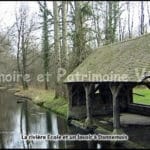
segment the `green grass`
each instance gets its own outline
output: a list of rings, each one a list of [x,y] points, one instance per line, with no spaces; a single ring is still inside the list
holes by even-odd
[[[68,105],[65,99],[63,98],[53,99],[53,97],[51,98],[43,104],[43,106],[51,110],[56,113],[61,115],[65,117],[67,116],[67,109]]]
[[[20,91],[16,93],[16,95],[23,96],[30,98],[31,98],[34,103],[39,104],[42,102],[44,107],[66,118],[67,114],[68,106],[67,100],[63,98],[54,99],[55,92],[52,90],[45,91],[44,89],[32,88],[28,89],[30,90],[20,90]],[[144,97],[133,94],[133,102],[139,104],[150,105],[150,90],[145,88],[134,88],[133,93],[140,94],[140,95],[144,95]]]
[[[150,89],[144,88],[135,88],[133,89],[133,93],[137,93],[135,94],[133,94],[133,102],[139,104],[150,105]],[[135,95],[138,94],[142,95],[144,96]]]
[[[67,100],[63,98],[54,99],[55,93],[53,90],[50,90],[46,91],[42,89],[34,88],[29,88],[29,90],[21,90],[14,95],[23,96],[33,99],[32,100],[33,102],[40,105],[40,103],[43,103],[43,107],[44,107],[51,110],[52,111],[64,117],[68,116],[67,115],[67,109],[68,107]]]

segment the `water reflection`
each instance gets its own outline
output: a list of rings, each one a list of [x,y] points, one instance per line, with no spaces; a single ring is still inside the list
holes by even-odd
[[[64,119],[63,119],[59,117],[55,114],[45,110],[33,104],[32,102],[22,98],[22,99],[16,97],[12,94],[5,91],[0,91],[0,148],[80,148],[97,148],[96,143],[91,142],[69,141],[52,141],[40,140],[42,141],[36,140],[28,141],[20,139],[25,135],[38,134],[44,135],[48,134],[52,134],[55,135],[60,134],[77,134],[75,133],[85,134],[85,132],[73,127],[68,127]],[[18,100],[24,102],[20,103],[17,103]]]
[[[57,117],[56,116],[54,113],[51,113],[51,121],[52,123],[51,134],[56,135],[58,135],[59,134],[58,129]],[[59,141],[54,141],[53,144],[53,148],[57,148],[58,150],[59,146]]]
[[[20,140],[19,134],[20,124],[20,108],[17,104],[16,106],[16,101],[13,100],[13,97],[10,96],[10,94],[3,91],[0,91],[0,131],[1,143],[1,147],[4,148],[15,147],[13,148],[19,147],[21,146],[19,142],[18,144],[18,140]]]

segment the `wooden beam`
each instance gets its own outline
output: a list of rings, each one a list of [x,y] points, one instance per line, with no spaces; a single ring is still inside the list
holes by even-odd
[[[118,95],[121,88],[122,88],[122,84],[121,83],[117,84],[113,83],[114,84],[110,84],[110,89],[112,94],[113,100],[113,126],[115,130],[116,128],[116,130],[120,128],[120,115],[119,100],[117,98]]]
[[[68,91],[68,99],[70,101],[68,101],[70,109],[72,106],[72,93],[73,95],[72,90],[72,85],[70,84],[67,85]]]
[[[92,109],[91,105],[92,107],[91,102],[91,92],[93,88],[94,87],[90,84],[85,84],[84,87],[85,87],[86,99],[86,111],[87,117],[85,122],[87,126],[90,126],[92,123]]]
[[[72,84],[68,84],[67,86],[68,92],[68,105],[69,109],[68,107],[67,117],[68,123],[71,118],[71,114],[70,116],[72,109]]]
[[[138,96],[140,96],[145,97],[145,95],[143,95],[136,93],[132,93]]]

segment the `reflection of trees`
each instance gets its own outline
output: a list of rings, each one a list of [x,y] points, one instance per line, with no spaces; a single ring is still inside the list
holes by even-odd
[[[51,132],[54,136],[55,135],[59,134],[58,127],[57,117],[56,114],[52,113],[51,114],[51,121],[52,123]],[[53,148],[58,149],[59,147],[59,141],[53,141]]]
[[[28,114],[28,103],[26,99],[24,103],[24,107],[25,119],[25,125],[26,135],[30,134],[29,133],[29,127]],[[28,140],[27,142],[27,148],[29,148],[29,144],[30,144]]]
[[[21,109],[20,122],[20,128],[21,136],[23,136],[23,124],[22,126],[23,119],[24,109],[23,105],[24,107],[24,103],[23,102]],[[25,148],[25,144],[23,139],[23,148]]]
[[[0,148],[6,148],[10,146],[12,143],[15,147],[15,141],[16,143],[18,139],[16,131],[20,131],[21,135],[27,135],[31,133],[39,131],[38,132],[40,133],[45,132],[48,134],[53,134],[55,135],[59,133],[60,135],[67,133],[73,134],[77,133],[75,131],[71,132],[72,131],[67,130],[68,126],[64,119],[58,117],[54,114],[48,111],[45,112],[45,110],[43,111],[38,107],[31,102],[24,98],[20,99],[19,97],[17,98],[10,93],[8,93],[5,91],[0,91],[0,129],[2,129],[2,131],[11,131],[15,134],[11,135],[9,134],[5,136],[5,134],[0,134]],[[55,148],[53,147],[61,148],[76,147],[76,146],[80,148],[82,143],[83,147],[87,147],[87,143],[81,142],[69,142],[61,141],[63,142],[57,141],[58,142],[48,141],[48,143],[46,142],[47,149],[48,148]],[[27,143],[27,141],[21,141],[21,139],[19,139],[19,146],[21,143],[21,147],[26,148],[36,147],[39,146],[43,146],[43,142],[33,142]],[[46,119],[44,115],[40,116],[40,115],[42,111],[43,114],[46,113]],[[17,104],[18,100],[19,101],[23,103]],[[78,134],[78,130],[76,130],[77,132]],[[14,139],[12,138],[16,138],[16,140]],[[44,126],[47,125],[47,127]],[[44,116],[44,121],[43,119]]]
[[[20,125],[20,131],[22,136],[24,134],[23,129],[23,123],[22,125],[23,119],[23,115],[25,118],[25,135],[28,135],[29,133],[29,127],[28,112],[28,104],[27,100],[24,100],[22,104],[21,110]],[[30,141],[26,140],[26,144],[28,149],[30,147],[31,149],[31,146]],[[23,143],[23,147],[26,148],[25,145],[24,140]]]
[[[30,101],[27,100],[29,99],[24,99],[24,103],[22,105],[22,120],[23,122],[20,128],[22,133],[22,134],[26,135],[35,134],[44,134],[42,133],[46,130],[45,134],[46,133],[49,132],[51,128],[51,121],[47,112],[43,111],[41,111],[41,108],[35,105]],[[27,141],[26,139],[25,147],[31,149],[29,148],[42,147],[45,142],[45,140],[43,144],[42,141],[37,141],[31,140],[33,141]],[[49,143],[46,141],[46,147],[51,147],[52,142],[50,140]],[[45,115],[43,116],[46,112],[46,116]],[[42,115],[42,118],[41,116]]]
[[[19,109],[18,108],[18,104],[17,106],[14,100],[15,98],[10,94],[5,91],[0,91],[0,128],[4,131],[12,131],[16,128],[15,124],[16,126],[16,120],[18,113]]]
[[[12,131],[14,131],[17,127],[18,123],[17,125],[17,120],[19,108],[17,104],[16,104],[14,100],[15,100],[14,96],[13,95],[9,93],[4,90],[0,90],[0,126],[1,132],[4,132],[4,133],[0,133],[0,148],[9,147],[10,141],[7,139],[11,139],[10,135]],[[8,134],[6,135],[5,133],[6,131]]]
[[[48,110],[46,113],[47,126],[47,130],[48,134],[51,134],[51,128],[52,128],[51,124],[52,124],[50,116],[50,112]],[[52,148],[52,143],[49,139],[48,144],[48,148]]]
[[[1,132],[0,135],[0,149],[4,149],[5,148],[4,145],[3,136]]]
[[[58,116],[57,117],[58,130],[59,134],[63,135],[67,134],[67,125],[66,121],[62,118]],[[59,141],[59,146],[64,149],[68,148],[67,147],[67,141]]]

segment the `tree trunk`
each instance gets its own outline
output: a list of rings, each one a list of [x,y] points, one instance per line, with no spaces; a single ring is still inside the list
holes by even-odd
[[[66,61],[67,47],[67,11],[66,6],[67,6],[65,1],[63,1],[62,4],[62,43],[61,58],[62,61],[61,66],[62,68],[66,68],[67,62]]]
[[[18,73],[21,74],[22,74],[20,64],[20,44],[21,40],[20,42],[21,30],[21,25],[20,28],[18,26],[18,36],[17,49],[17,65]],[[20,77],[20,79],[23,86],[23,77]]]
[[[144,7],[143,3],[145,2],[141,1],[141,35],[144,34]]]
[[[58,73],[57,75],[59,64],[59,27],[58,20],[59,22],[58,18],[59,20],[58,15],[58,8],[57,1],[53,1],[53,6],[54,20],[54,43],[55,57],[55,95],[54,99],[57,99],[59,96],[59,85],[57,79]]]
[[[28,89],[28,85],[27,81],[28,82],[26,78],[28,64],[27,66],[28,61],[27,63],[28,55],[29,45],[30,41],[29,43],[31,33],[33,30],[33,28],[34,24],[30,22],[32,24],[28,24],[28,19],[27,21],[28,14],[26,8],[25,8],[21,6],[19,10],[19,15],[18,17],[16,13],[16,19],[17,35],[17,41],[18,39],[17,46],[17,67],[18,71],[21,76],[20,78],[21,80],[22,86],[24,90]]]
[[[80,63],[80,56],[81,58],[80,54],[81,56],[80,51],[80,44],[79,35],[79,31],[81,27],[80,20],[80,15],[79,17],[80,11],[80,2],[78,1],[76,1],[74,2],[75,6],[75,28],[74,43],[75,57],[75,67],[79,65]]]
[[[49,47],[48,32],[48,23],[47,25],[48,20],[47,7],[46,1],[44,1],[44,5],[43,16],[43,46],[44,58],[43,56],[44,64],[44,76],[45,90],[48,90],[48,87],[47,74],[49,71]]]
[[[61,59],[60,65],[62,66],[60,67],[66,70],[68,68],[67,63],[67,3],[66,1],[62,1],[62,14],[61,12],[62,18],[62,42],[61,53],[60,57],[61,55],[60,61]],[[60,79],[61,80],[60,82],[60,86],[59,89],[60,87],[60,93],[61,91],[60,95],[63,97],[66,97],[67,95],[67,91],[66,86],[62,83],[65,78],[67,74]]]
[[[148,20],[149,22],[148,23],[150,27],[150,15],[149,4],[147,0],[147,8]]]
[[[22,48],[21,46],[22,52],[22,70],[23,84],[23,89],[26,90],[28,89],[28,85],[25,79],[26,73],[27,58],[27,54],[25,46],[25,36],[24,38],[25,34],[24,31],[25,33],[25,25],[23,21],[22,30],[22,38],[21,36],[22,40],[21,42]]]
[[[105,38],[106,42],[105,40],[106,43],[104,44],[110,44],[112,39],[112,33],[113,35],[112,30],[112,13],[113,15],[112,8],[112,1],[108,1],[110,2],[106,2],[106,15],[105,30]]]
[[[106,20],[105,25],[106,23],[105,28],[105,44],[109,44],[115,42],[116,38],[116,33],[117,25],[119,17],[118,14],[119,16],[119,2],[113,1],[108,1],[106,4]]]
[[[130,12],[131,14],[130,9],[130,2],[128,0],[127,5],[128,17],[128,34],[129,38],[133,37],[131,35],[131,31],[130,18]]]
[[[112,8],[113,16],[112,15],[113,20],[114,24],[113,22],[112,33],[112,43],[115,42],[116,38],[116,34],[117,24],[119,18],[118,14],[119,10],[119,2],[115,1],[114,0]]]

